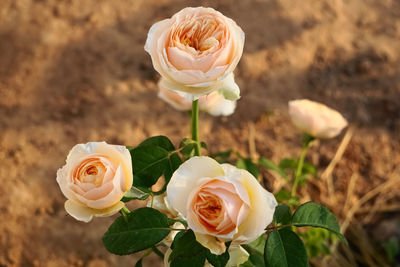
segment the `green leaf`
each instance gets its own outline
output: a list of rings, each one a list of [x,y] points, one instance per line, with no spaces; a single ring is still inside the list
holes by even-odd
[[[168,260],[170,261],[170,267],[185,267],[189,266],[194,267],[203,267],[207,256],[207,249],[203,247],[200,243],[197,242],[194,233],[190,230],[179,237],[174,239],[173,250]]]
[[[136,210],[124,216],[118,217],[103,236],[102,241],[108,251],[114,254],[121,255],[125,255],[134,253],[151,247],[155,245],[165,238],[170,232],[168,220],[166,215],[154,209],[145,207]]]
[[[165,136],[155,136],[149,138],[144,141],[136,148],[131,151],[132,161],[134,176],[134,185],[138,187],[150,187],[155,184],[163,173],[166,181],[166,182],[164,187],[159,191],[153,194],[162,194],[165,190],[168,183],[174,171],[179,167],[182,162],[179,156],[175,151],[175,148],[171,141]]]
[[[309,257],[312,258],[324,255],[330,254],[330,248],[329,250],[330,245],[338,240],[335,234],[323,228],[317,228],[311,227],[303,231],[297,233],[303,238],[307,251]]]
[[[223,254],[219,255],[212,254],[209,249],[208,251],[207,249],[207,255],[206,255],[208,262],[214,266],[215,267],[225,267],[230,257],[229,252],[228,250],[231,243],[232,242],[227,242],[226,245],[226,250]]]
[[[259,160],[259,165],[263,166],[278,173],[281,176],[285,178],[289,177],[288,176],[285,171],[278,166],[276,165],[271,161],[266,158],[262,157]]]
[[[290,224],[291,222],[291,214],[290,207],[284,204],[279,204],[275,209],[273,221],[276,223],[279,223],[283,225]]]
[[[231,156],[232,152],[231,150],[227,150],[229,151],[225,151],[212,154],[209,155],[210,157],[215,159],[216,160],[220,163],[224,163],[228,162],[228,158]]]
[[[308,261],[307,253],[304,245],[300,238],[297,235],[297,234],[287,228],[276,231],[272,231],[269,235],[265,247],[264,254],[265,266],[270,267],[305,267],[309,266]]]
[[[279,168],[284,169],[292,169],[294,172],[297,168],[298,162],[298,159],[288,158],[284,158],[279,164]],[[313,166],[310,162],[304,161],[302,170],[301,175],[311,174],[312,175],[315,177],[317,177],[317,171],[314,165]]]
[[[236,167],[249,171],[255,178],[258,178],[259,176],[259,171],[258,167],[255,163],[254,164],[250,158],[244,158],[246,159],[239,158],[236,163]]]
[[[171,153],[168,159],[168,165],[164,171],[165,180],[167,185],[169,181],[173,174],[178,168],[182,163],[182,161],[177,153],[173,153],[172,155]]]
[[[339,225],[334,215],[325,207],[314,202],[308,202],[303,204],[297,209],[293,215],[292,220],[292,225],[299,227],[305,226],[318,227],[326,229],[338,235],[339,239],[347,243],[345,237],[341,234]]]
[[[392,236],[389,240],[384,243],[383,244],[387,257],[390,263],[394,263],[394,261],[396,257],[397,253],[398,255],[400,251],[399,243],[400,244],[399,240],[396,236]]]
[[[135,267],[142,267],[142,264],[143,258],[140,259],[136,262]]]
[[[298,160],[296,159],[289,158],[285,158],[283,159],[282,159],[278,166],[280,167],[278,168],[285,169],[289,169],[296,170],[297,166],[297,164]]]
[[[263,255],[261,253],[254,249],[246,245],[242,245],[242,246],[249,254],[249,260],[239,266],[242,267],[258,267],[265,266],[264,263]]]
[[[284,189],[281,189],[277,194],[276,192],[275,197],[278,202],[282,202],[285,201],[289,204],[294,206],[298,206],[299,202],[299,198],[294,196],[291,196],[290,192]]]
[[[200,142],[200,146],[205,149],[207,150],[208,149],[206,143],[204,142]]]
[[[169,225],[173,225],[174,223],[178,222],[185,226],[186,227],[188,227],[187,221],[186,221],[183,219],[178,219],[168,218]]]
[[[167,151],[174,151],[175,149],[175,148],[171,141],[165,136],[154,136],[147,139],[138,145],[138,147],[149,146],[157,146],[162,148],[166,150]]]
[[[194,156],[195,150],[196,143],[195,145],[195,143],[191,143],[186,145],[185,146],[180,152],[184,158],[184,159],[188,159]]]
[[[135,187],[132,187],[130,190],[125,193],[122,199],[123,202],[127,202],[131,200],[143,200],[147,199],[150,195],[150,193],[144,191],[139,188]]]
[[[166,168],[168,168],[168,162],[169,152],[161,147],[148,145],[150,146],[139,146],[133,150],[131,154],[132,158],[132,164],[134,176],[135,176],[139,179],[134,179],[134,186],[140,186],[149,187],[155,184]]]

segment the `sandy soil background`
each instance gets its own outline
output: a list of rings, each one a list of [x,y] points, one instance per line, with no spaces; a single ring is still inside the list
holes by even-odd
[[[329,203],[342,222],[348,212],[342,209],[351,177],[356,175],[358,179],[348,203],[350,207],[369,191],[399,174],[400,154],[400,3],[396,0],[298,0],[184,1],[160,0],[85,0],[1,0],[0,8],[0,266],[134,266],[134,256],[119,257],[108,254],[101,242],[101,237],[113,218],[97,219],[88,224],[81,223],[66,215],[63,205],[65,200],[55,182],[56,170],[64,164],[67,153],[77,143],[102,140],[116,144],[135,145],[147,137],[159,134],[167,135],[176,143],[190,134],[187,114],[176,111],[156,97],[158,74],[153,70],[150,58],[143,49],[148,29],[155,22],[168,17],[186,6],[212,6],[237,22],[247,34],[244,55],[236,71],[236,79],[243,91],[235,114],[227,118],[216,118],[203,114],[201,118],[201,138],[208,143],[210,153],[233,148],[248,156],[249,128],[254,134],[257,154],[268,157],[276,162],[283,157],[298,155],[300,135],[289,122],[286,108],[288,99],[308,98],[325,103],[341,112],[355,127],[354,135],[333,174],[336,201]],[[365,203],[371,206],[381,199],[379,206],[391,206],[385,211],[376,211],[367,222],[362,212],[355,217],[377,247],[391,236],[400,235],[398,203],[400,189],[397,183]],[[318,165],[320,174],[327,167],[342,138],[335,138],[313,147],[309,160]],[[314,185],[314,190],[303,192],[305,199],[311,194],[315,201],[324,201],[325,189]],[[264,172],[270,191],[274,189],[273,176]],[[155,266],[149,260],[145,266]]]

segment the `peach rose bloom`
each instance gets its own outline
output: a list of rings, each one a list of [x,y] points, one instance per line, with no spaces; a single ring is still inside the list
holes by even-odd
[[[79,144],[73,147],[68,156],[65,165],[57,171],[57,181],[63,193],[68,200],[65,203],[65,209],[71,216],[80,221],[89,222],[94,216],[101,217],[110,216],[118,212],[125,205],[121,200],[125,192],[130,190],[133,180],[131,157],[127,148],[123,146],[111,145],[104,142],[90,142],[86,144]]]
[[[326,139],[336,137],[348,124],[347,122],[340,113],[320,103],[308,100],[308,99],[289,101],[289,114],[293,123],[299,130],[316,138]]]
[[[216,91],[204,96],[199,97],[199,109],[208,113],[214,116],[227,116],[231,115],[234,111],[236,107],[236,101],[227,100],[217,91]],[[160,86],[158,96],[163,100],[178,110],[185,111],[191,110],[192,106],[192,102],[186,98],[181,96],[177,93],[166,89]]]
[[[144,49],[151,55],[154,68],[162,77],[160,82],[164,88],[187,93],[189,97],[196,99],[201,96],[217,90],[221,91],[225,98],[236,101],[240,96],[240,90],[234,80],[233,72],[242,55],[244,43],[244,34],[240,27],[232,20],[226,17],[219,12],[211,8],[198,7],[196,8],[185,8],[170,18],[156,23],[150,28]]]
[[[251,242],[264,233],[266,227],[272,222],[273,216],[277,203],[273,195],[262,187],[254,176],[245,170],[239,169],[229,164],[220,164],[212,158],[204,157],[192,157],[181,165],[174,173],[167,187],[167,197],[170,204],[176,210],[187,220],[189,228],[195,233],[197,241],[209,249],[215,254],[222,254],[226,249],[224,242],[232,240],[232,246]]]

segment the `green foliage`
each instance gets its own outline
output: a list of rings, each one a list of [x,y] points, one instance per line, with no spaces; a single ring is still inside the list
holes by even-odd
[[[188,266],[195,267],[203,267],[207,256],[207,249],[205,248],[199,243],[196,240],[194,233],[190,230],[181,235],[175,237],[173,244],[173,250],[169,257],[170,265],[172,267],[184,267]]]
[[[280,167],[274,164],[273,162],[266,158],[260,156],[258,164],[268,169],[272,170],[276,172],[281,176],[285,178],[289,177],[288,176],[286,172]]]
[[[198,143],[194,140],[189,138],[184,138],[181,142],[179,148],[181,148],[180,152],[184,160],[186,160],[194,156],[195,154],[195,148],[197,144]],[[207,145],[203,142],[200,142],[200,146],[205,149],[207,149]]]
[[[252,161],[250,158],[239,158],[236,163],[236,167],[249,171],[255,178],[258,178],[259,176],[260,175],[258,166],[254,163]]]
[[[117,218],[104,235],[102,239],[103,243],[108,251],[114,254],[121,255],[125,255],[134,253],[151,247],[155,245],[165,238],[170,232],[168,220],[167,216],[157,210],[150,208],[140,208],[124,216]]]
[[[160,147],[166,150],[167,151],[174,151],[175,149],[175,148],[171,141],[165,136],[154,136],[145,140],[137,146],[139,147],[150,146],[155,146]]]
[[[225,267],[229,259],[229,254],[228,249],[230,245],[230,241],[226,243],[227,250],[223,254],[219,255],[212,254],[209,250],[198,243],[194,234],[191,230],[184,233],[179,233],[175,238],[173,243],[171,247],[172,251],[169,258],[170,264],[171,267],[182,267],[186,266],[203,267],[206,260],[207,259],[209,263],[216,267]]]
[[[340,227],[334,215],[325,207],[316,203],[312,202],[308,202],[303,204],[297,209],[293,215],[292,220],[292,224],[297,227],[308,226],[323,228],[328,230],[334,233],[343,241],[347,243],[346,239],[340,232]]]
[[[296,234],[288,228],[284,228],[284,229],[272,231],[269,235],[265,247],[264,254],[265,266],[272,267],[308,267],[308,259],[306,250],[304,245],[300,238]]]
[[[137,186],[150,187],[155,184],[164,171],[168,166],[168,161],[169,155],[168,151],[160,147],[156,146],[139,146],[133,150],[131,154],[132,158],[132,164],[134,175],[136,179],[134,179],[134,185]]]
[[[144,200],[148,198],[151,194],[149,192],[133,186],[130,190],[125,193],[122,199],[123,202],[127,202],[131,200]]]
[[[275,209],[274,217],[273,218],[273,222],[277,224],[287,225],[291,223],[291,219],[292,215],[291,214],[290,207],[284,204],[279,204]]]
[[[178,219],[168,218],[168,221],[170,225],[172,225],[177,222],[178,222],[185,226],[186,227],[188,227],[187,221],[186,221],[182,219]]]
[[[209,263],[213,265],[215,267],[225,267],[230,257],[229,252],[228,250],[231,242],[227,242],[226,245],[226,250],[223,254],[219,255],[212,254],[209,249],[208,251],[207,249],[207,256],[206,256]]]
[[[216,160],[220,163],[227,163],[230,156],[231,156],[232,152],[232,150],[227,150],[229,151],[225,151],[212,154],[209,155],[210,157]]]
[[[283,189],[277,193],[276,192],[275,197],[278,202],[284,202],[290,204],[288,205],[297,206],[299,205],[299,198],[295,196],[292,196],[291,193],[284,189]]]
[[[264,266],[264,258],[263,256],[265,243],[266,241],[265,235],[261,235],[261,236],[252,242],[248,244],[242,246],[249,254],[249,260],[244,263],[239,266],[241,267],[259,267]]]
[[[196,141],[193,140],[189,138],[184,138],[181,142],[179,147],[183,149],[180,150],[181,155],[182,155],[184,160],[186,160],[194,156],[195,152]]]
[[[285,170],[285,169],[289,169],[295,171],[297,168],[299,160],[298,159],[288,158],[284,158],[279,164],[279,168]],[[304,161],[301,175],[304,176],[309,174],[315,177],[317,177],[317,171],[315,167],[312,163]]]
[[[337,241],[337,240],[334,235],[330,231],[323,228],[309,228],[303,233],[299,233],[299,235],[303,238],[307,251],[308,254],[310,258],[317,257],[322,255],[326,255],[330,254],[329,243]]]
[[[383,246],[384,248],[389,262],[392,263],[394,262],[396,255],[398,255],[400,252],[400,241],[396,236],[392,236],[388,241],[383,244]]]
[[[142,267],[142,264],[143,258],[140,259],[136,262],[135,267]]]
[[[260,252],[252,247],[247,245],[242,245],[242,246],[249,254],[249,260],[239,266],[242,267],[260,267],[265,266],[264,263],[263,253],[261,252]]]
[[[170,140],[164,136],[156,136],[148,138],[137,147],[133,149],[130,149],[132,160],[133,174],[134,172],[133,186],[140,188],[149,188],[156,183],[163,174],[166,181],[164,188],[159,192],[155,193],[158,194],[163,193],[174,171],[179,167],[182,162],[178,154],[176,153],[175,148]]]

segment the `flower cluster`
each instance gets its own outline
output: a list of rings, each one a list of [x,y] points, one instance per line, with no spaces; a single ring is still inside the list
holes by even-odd
[[[122,255],[148,250],[139,261],[153,251],[163,257],[165,266],[186,266],[189,262],[197,266],[237,266],[245,262],[249,266],[259,266],[259,256],[270,266],[290,266],[286,258],[291,249],[297,251],[296,266],[308,266],[304,244],[290,227],[312,226],[325,228],[341,236],[339,227],[333,215],[324,207],[312,202],[299,206],[291,202],[295,197],[297,187],[302,176],[305,153],[310,142],[317,137],[322,139],[336,137],[347,125],[347,121],[337,112],[321,104],[307,100],[289,101],[289,114],[295,126],[308,137],[299,160],[295,161],[290,202],[297,210],[292,216],[290,205],[278,204],[274,195],[265,189],[260,182],[258,168],[265,167],[276,171],[284,177],[288,176],[282,164],[278,166],[262,157],[256,165],[251,159],[240,156],[234,166],[227,159],[201,155],[202,144],[198,138],[198,115],[199,109],[216,116],[221,115],[227,116],[233,113],[240,95],[239,86],[235,83],[233,72],[243,52],[244,33],[236,23],[213,9],[200,7],[183,9],[171,18],[156,23],[150,29],[144,49],[150,54],[155,69],[161,76],[158,96],[178,110],[192,110],[192,139],[185,139],[177,149],[166,136],[151,137],[134,148],[98,142],[79,144],[72,148],[63,167],[57,171],[57,182],[66,198],[65,209],[75,219],[88,222],[94,217],[110,216],[120,212],[122,216],[118,217],[103,237],[103,243],[110,252]],[[146,207],[130,211],[125,205],[127,201],[148,199]],[[160,178],[164,177],[164,186],[157,192],[154,186]],[[167,246],[165,254],[157,248]],[[259,242],[263,245],[262,252],[257,247]],[[282,260],[282,265],[270,264]],[[275,252],[279,260],[272,258]]]

